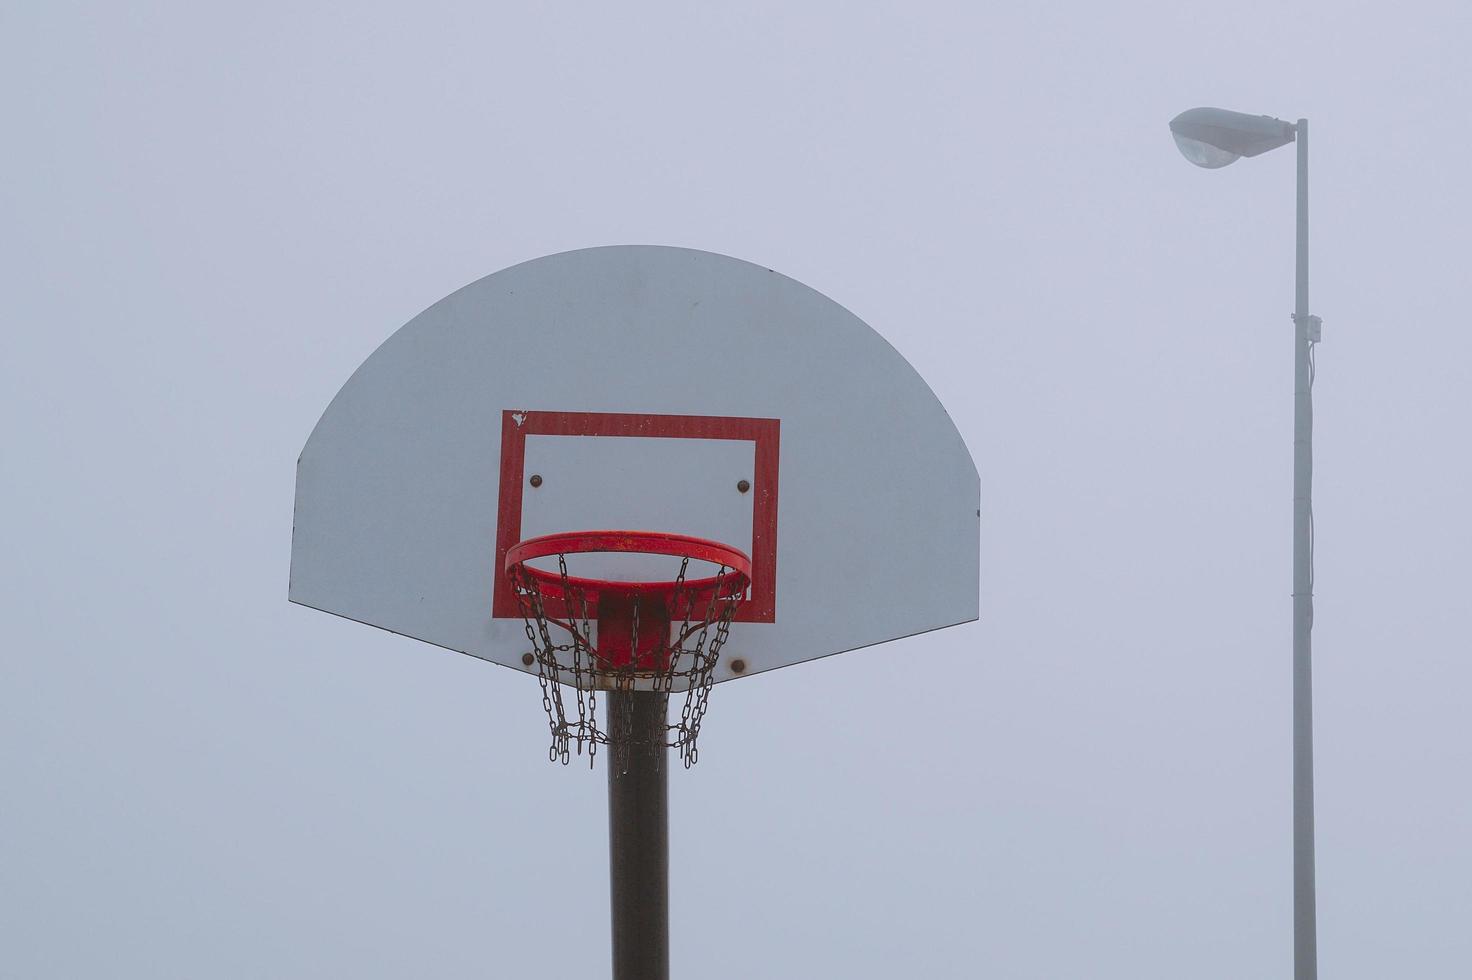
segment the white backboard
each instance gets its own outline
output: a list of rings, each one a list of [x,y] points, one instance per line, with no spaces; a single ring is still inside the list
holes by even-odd
[[[558,254],[518,265],[465,287],[426,310],[390,338],[350,378],[318,423],[299,459],[290,600],[524,671],[525,632],[498,567],[507,547],[518,540],[555,531],[618,529],[667,531],[724,541],[752,556],[753,584],[735,619],[716,679],[733,678],[725,662],[744,660],[744,676],[977,618],[979,483],[975,467],[951,420],[921,378],[882,338],[846,310],[811,289],[765,268],[711,253],[653,246],[619,246]]]

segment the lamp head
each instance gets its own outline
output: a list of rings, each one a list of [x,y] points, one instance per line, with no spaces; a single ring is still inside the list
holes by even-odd
[[[1171,134],[1182,154],[1193,164],[1210,169],[1223,167],[1245,156],[1254,156],[1294,141],[1296,130],[1294,124],[1268,116],[1255,116],[1223,109],[1203,107],[1187,110],[1170,121]]]

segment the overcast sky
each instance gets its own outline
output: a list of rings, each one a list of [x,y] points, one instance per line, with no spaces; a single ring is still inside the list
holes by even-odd
[[[286,603],[295,460],[321,411],[360,361],[411,316],[467,282],[527,258],[583,246],[635,242],[691,246],[752,260],[804,281],[860,315],[911,361],[951,412],[983,475],[981,622],[718,687],[693,770],[672,773],[673,971],[683,977],[1281,978],[1291,973],[1290,673],[1293,153],[1285,149],[1209,173],[1180,159],[1165,123],[1195,104],[1312,119],[1313,310],[1325,319],[1317,386],[1317,740],[1321,975],[1341,980],[1472,975],[1472,651],[1469,647],[1469,187],[1472,17],[1463,3],[653,4],[0,3],[0,337],[0,527],[0,977],[589,977],[608,969],[604,774],[550,765],[532,678]]]

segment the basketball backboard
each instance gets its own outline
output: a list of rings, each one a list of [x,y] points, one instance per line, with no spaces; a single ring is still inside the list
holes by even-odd
[[[717,682],[965,622],[978,617],[979,484],[976,469],[955,426],[924,381],[887,342],[842,306],[770,269],[710,253],[668,247],[618,246],[569,252],[530,261],[479,280],[436,303],[389,338],[348,380],[314,429],[299,459],[289,598],[296,602],[527,672],[527,633],[503,567],[509,547],[537,535],[593,529],[636,529],[692,536],[730,544],[750,557],[751,585],[734,613]],[[589,556],[595,576],[658,577],[631,555]]]

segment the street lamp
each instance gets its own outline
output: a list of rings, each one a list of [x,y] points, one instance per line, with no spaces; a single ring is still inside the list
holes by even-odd
[[[1194,164],[1210,169],[1223,167],[1244,156],[1254,156],[1294,141],[1296,128],[1293,124],[1267,116],[1259,116],[1213,108],[1194,108],[1181,113],[1169,123],[1173,137],[1184,156]]]
[[[1294,946],[1295,980],[1317,980],[1314,842],[1311,652],[1313,566],[1312,561],[1312,419],[1313,345],[1320,341],[1320,320],[1308,312],[1308,241],[1307,120],[1299,119],[1295,125],[1269,116],[1257,116],[1215,108],[1193,108],[1173,118],[1169,126],[1178,148],[1190,162],[1210,170],[1297,141],[1297,184],[1295,326],[1294,525],[1293,536],[1293,752]]]

